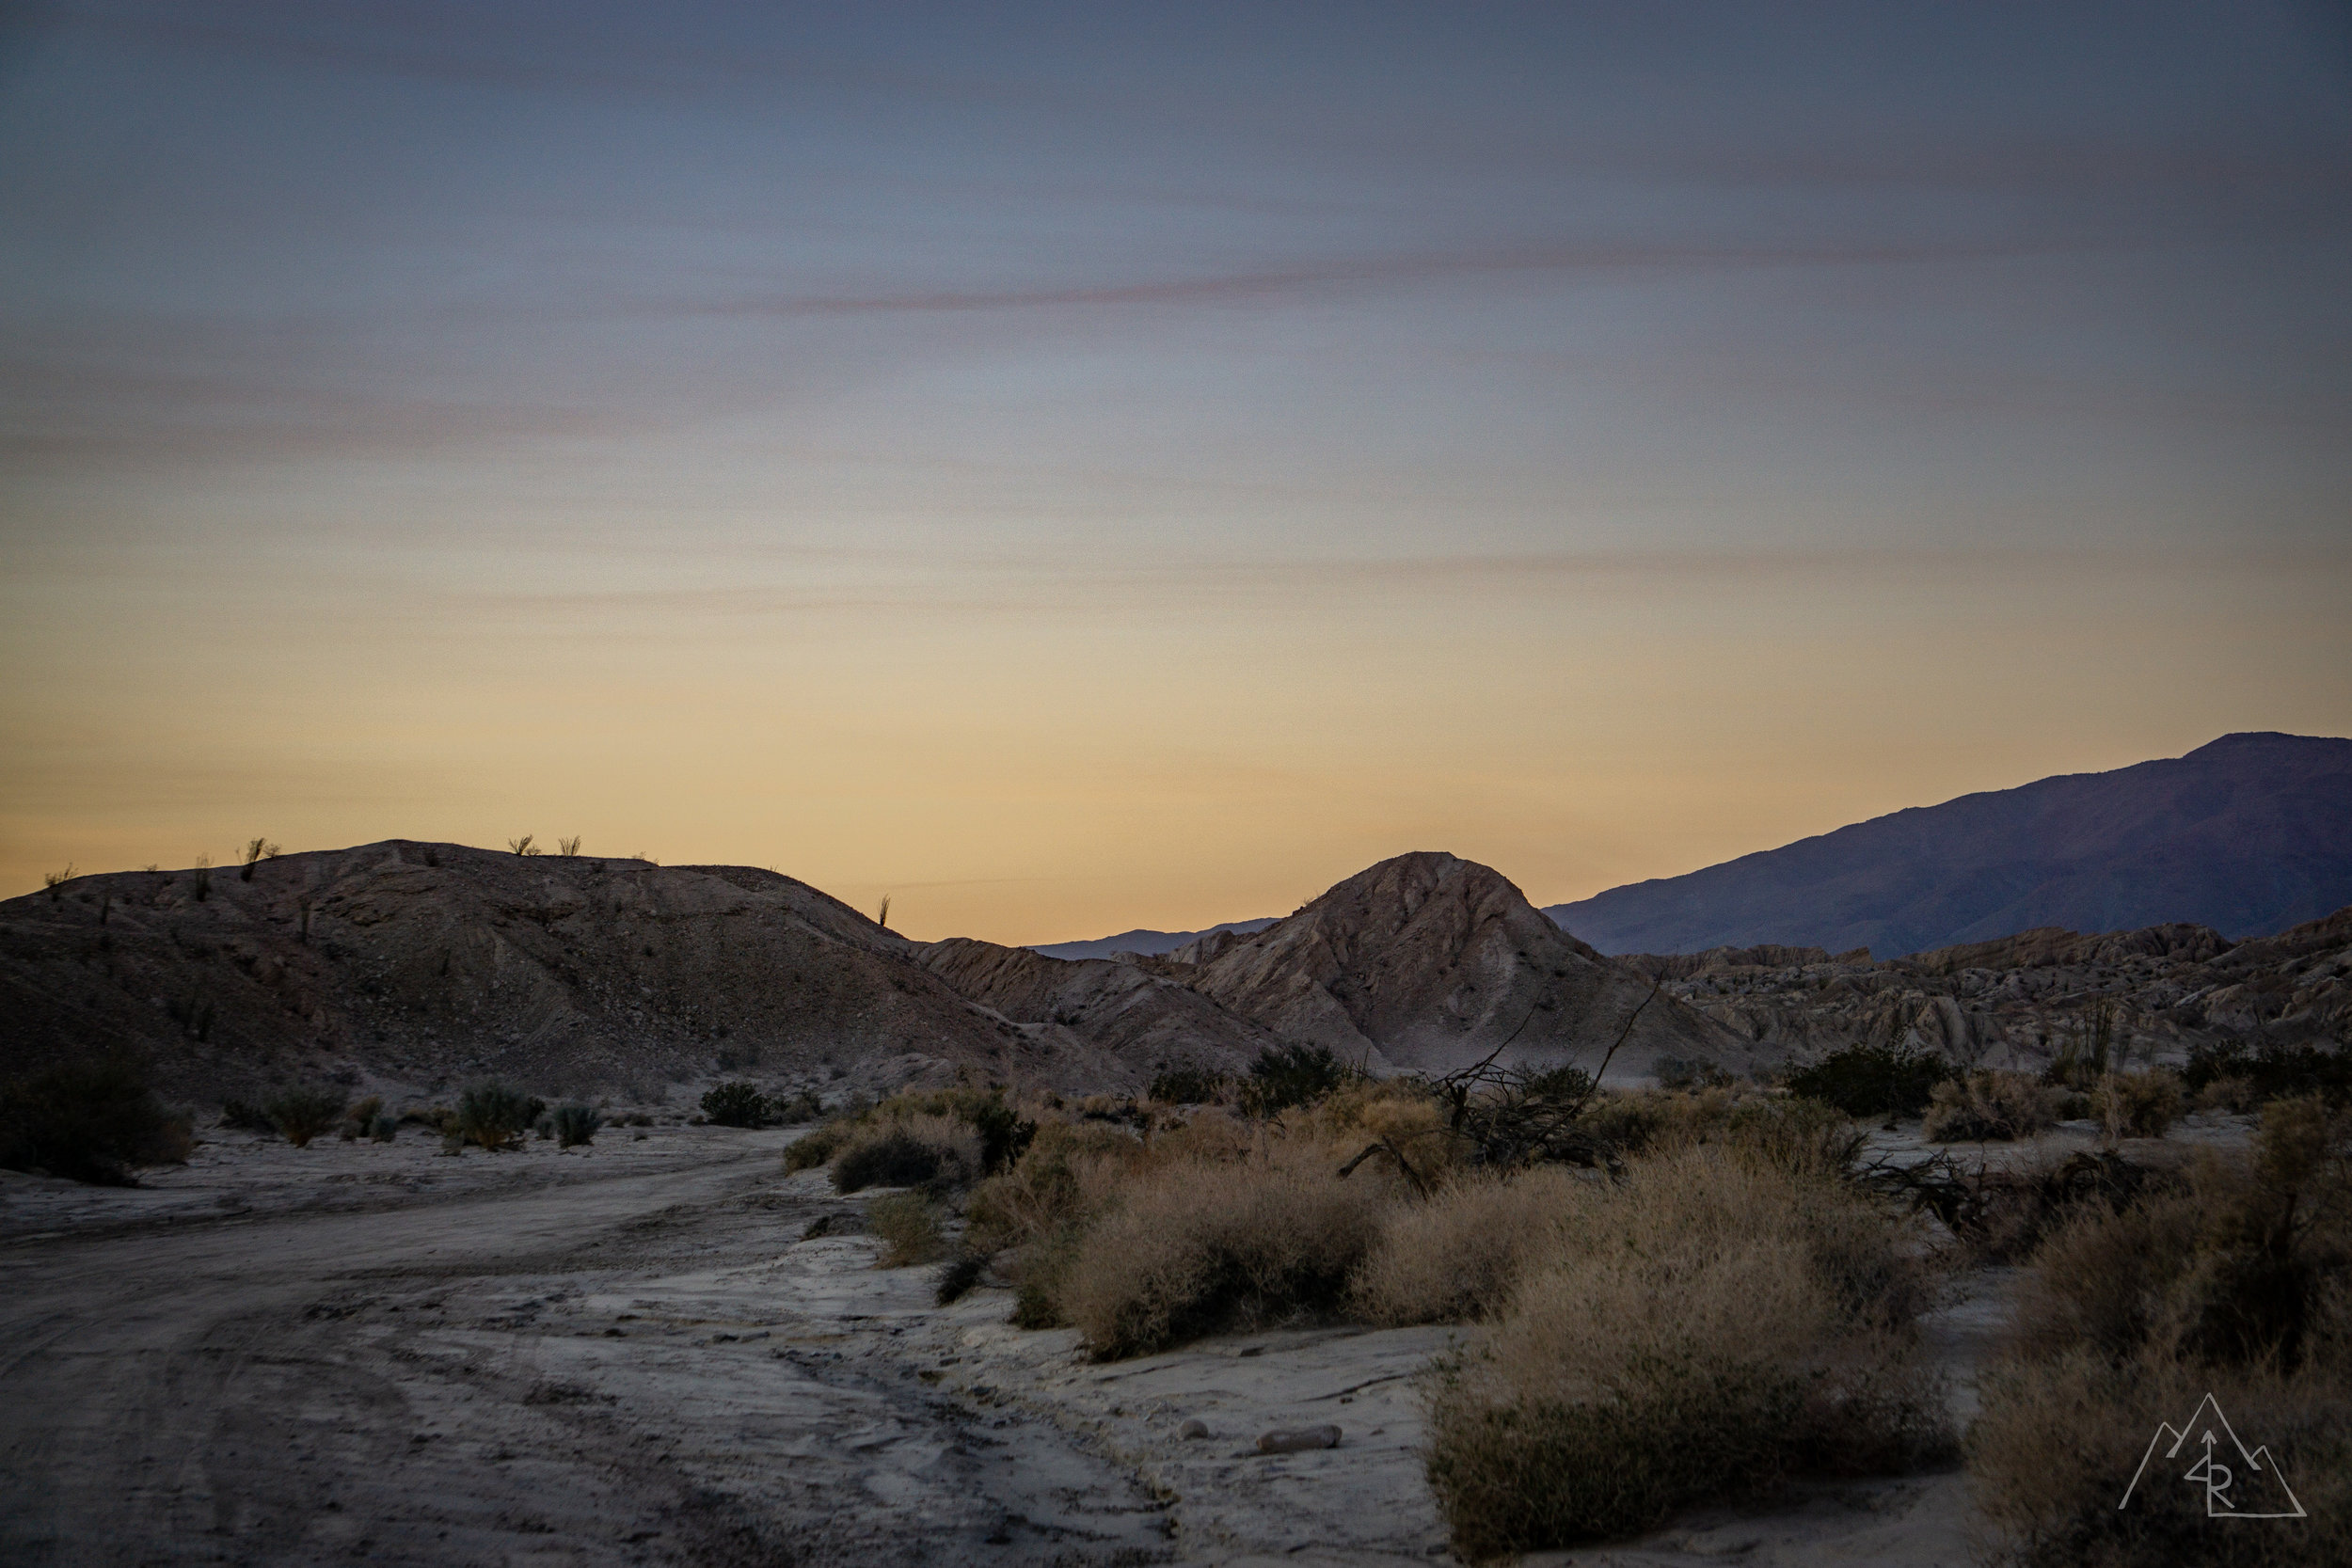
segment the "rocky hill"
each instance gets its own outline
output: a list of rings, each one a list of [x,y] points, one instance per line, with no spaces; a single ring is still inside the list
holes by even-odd
[[[1147,1074],[1164,1067],[1202,1068],[1230,1074],[1246,1070],[1262,1052],[1280,1042],[1271,1031],[1225,1009],[1181,981],[1133,963],[1102,958],[1068,960],[970,939],[954,939],[923,946],[918,960],[963,994],[1014,1023],[1034,1039],[1065,1054],[1092,1050]],[[1122,1079],[1103,1087],[1141,1087]]]
[[[1590,1068],[1653,990],[1652,985],[1561,931],[1499,873],[1448,854],[1423,852],[1388,860],[1338,884],[1293,914],[1256,933],[1222,932],[1184,947],[1156,962],[1218,1005],[1284,1037],[1316,1042],[1374,1067],[1443,1071],[1507,1044],[1504,1060],[1530,1063],[1571,1060]],[[1711,1056],[1736,1068],[1751,1065],[1747,1042],[1668,995],[1644,1008],[1612,1073],[1639,1073],[1659,1054]]]
[[[99,874],[0,904],[0,1078],[64,1054],[124,1047],[149,1055],[171,1093],[204,1100],[257,1095],[272,1084],[315,1077],[432,1093],[474,1076],[499,1075],[548,1094],[605,1088],[648,1096],[663,1083],[747,1069],[816,1081],[892,1063],[898,1072],[944,1063],[1079,1088],[1135,1074],[1068,1031],[1040,1038],[972,1002],[921,962],[916,945],[787,876],[741,867],[659,867],[641,861],[502,854],[456,846],[391,841],[262,861],[246,881],[236,869]]]
[[[1707,955],[1629,956],[1624,964],[1639,973],[1662,976],[1675,996],[1745,1038],[1760,1055],[1804,1060],[1857,1043],[1908,1043],[1964,1064],[2038,1069],[2070,1043],[2081,1048],[2102,1034],[2136,1061],[2178,1063],[2195,1047],[2223,1044],[2341,1047],[2352,1039],[2352,907],[2276,935],[2233,943],[2208,926],[2171,924],[2094,936],[2050,927],[1877,962],[1866,952],[1839,955],[1720,949]]]
[[[2233,940],[2274,933],[2352,901],[2352,739],[2238,733],[2185,755],[2102,773],[2069,775],[1895,814],[1682,876],[1621,887],[1546,911],[1605,952],[1695,953],[1710,947],[1774,942],[1902,954],[1986,940],[2045,926],[2099,932],[2182,921],[2209,926]]]

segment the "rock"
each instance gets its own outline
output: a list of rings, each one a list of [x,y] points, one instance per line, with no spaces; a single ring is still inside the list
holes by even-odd
[[[1267,1454],[1287,1453],[1334,1448],[1340,1445],[1342,1432],[1340,1426],[1327,1424],[1297,1429],[1275,1429],[1264,1433],[1257,1441],[1257,1451]]]
[[[1180,1439],[1190,1440],[1206,1438],[1211,1434],[1205,1422],[1196,1417],[1184,1421],[1178,1429],[1177,1435]]]

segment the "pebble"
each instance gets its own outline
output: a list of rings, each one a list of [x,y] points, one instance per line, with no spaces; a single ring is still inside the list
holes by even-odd
[[[1274,1429],[1263,1434],[1257,1441],[1258,1452],[1270,1454],[1296,1452],[1339,1447],[1342,1435],[1341,1428],[1335,1424],[1295,1429]]]

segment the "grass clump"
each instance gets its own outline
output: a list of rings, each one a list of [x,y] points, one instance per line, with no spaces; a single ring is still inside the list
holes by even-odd
[[[745,1082],[731,1082],[715,1086],[701,1097],[700,1104],[705,1117],[712,1124],[735,1128],[756,1129],[771,1125],[777,1119],[774,1107],[755,1085]]]
[[[1497,1314],[1534,1262],[1555,1255],[1571,1214],[1592,1200],[1592,1181],[1555,1165],[1516,1173],[1484,1170],[1465,1172],[1425,1202],[1399,1207],[1386,1215],[1375,1240],[1349,1283],[1356,1306],[1370,1321],[1390,1325],[1481,1320]]]
[[[1950,1449],[1939,1385],[1913,1360],[1907,1329],[1924,1295],[1892,1218],[1851,1183],[1794,1172],[1739,1147],[1695,1146],[1635,1161],[1622,1184],[1593,1183],[1566,1212],[1480,1339],[1432,1386],[1427,1471],[1459,1551],[1472,1560],[1637,1533],[1704,1499],[1765,1493],[1792,1476],[1899,1472]]]
[[[185,1163],[192,1148],[189,1121],[166,1110],[137,1066],[125,1058],[107,1058],[89,1062],[61,1064],[0,1087],[0,1167],[49,1175],[98,1185],[134,1186],[133,1168],[141,1165]]]
[[[2114,1136],[2162,1137],[2184,1110],[2185,1095],[2181,1076],[2162,1068],[2137,1072],[2113,1072],[2102,1077],[2089,1094],[2089,1113],[2103,1123]]]
[[[348,1098],[339,1091],[314,1087],[295,1087],[282,1091],[263,1101],[262,1109],[277,1131],[297,1148],[305,1148],[312,1139],[334,1129],[344,1117]]]
[[[786,1148],[783,1158],[783,1168],[787,1175],[825,1165],[847,1141],[856,1123],[853,1118],[845,1117],[822,1124],[803,1135]]]
[[[2206,1154],[2180,1184],[2119,1210],[2085,1208],[2046,1241],[2021,1298],[2005,1358],[1981,1380],[1982,1410],[1967,1443],[1972,1487],[2010,1561],[2026,1565],[2317,1564],[2352,1560],[2352,1124],[2317,1095],[2271,1102],[2250,1158]],[[2211,1392],[2244,1444],[2265,1446],[2308,1518],[2257,1523],[2207,1517],[2202,1488],[2178,1479],[2187,1461],[2152,1467],[2125,1509],[2118,1505],[2159,1422],[2185,1423]],[[2263,1483],[2224,1451],[2250,1510]]]
[[[1342,1304],[1350,1278],[1375,1243],[1390,1190],[1376,1174],[1342,1180],[1329,1145],[1272,1148],[1263,1162],[1203,1164],[1177,1160],[1146,1171],[1124,1187],[1115,1207],[1085,1229],[1056,1283],[1060,1314],[1079,1329],[1089,1351],[1102,1360],[1144,1354],[1204,1334],[1330,1309]]]
[[[1923,1124],[1924,1136],[1938,1142],[2008,1141],[2027,1137],[2055,1124],[2065,1103],[2065,1093],[2027,1074],[1987,1069],[1935,1083]]]
[[[544,1102],[494,1081],[470,1086],[462,1092],[454,1112],[443,1125],[444,1145],[453,1149],[470,1142],[486,1151],[509,1151],[522,1148],[525,1137],[546,1109]]]
[[[893,1193],[870,1201],[866,1208],[867,1227],[886,1244],[878,1267],[896,1268],[935,1261],[946,1250],[938,1217],[930,1199],[920,1192]]]
[[[902,1092],[872,1107],[844,1112],[788,1146],[784,1158],[787,1174],[831,1163],[836,1190],[846,1193],[875,1185],[928,1185],[942,1189],[966,1185],[1015,1164],[1037,1132],[1037,1123],[1021,1116],[1000,1089],[961,1085],[950,1088]]]
[[[595,1133],[603,1124],[603,1117],[592,1107],[580,1104],[561,1106],[552,1113],[554,1132],[560,1148],[568,1148],[592,1144]]]
[[[983,1139],[969,1124],[950,1117],[920,1115],[873,1121],[854,1130],[832,1159],[834,1190],[848,1195],[870,1186],[934,1186],[944,1189],[965,1185],[977,1179],[984,1167]]]

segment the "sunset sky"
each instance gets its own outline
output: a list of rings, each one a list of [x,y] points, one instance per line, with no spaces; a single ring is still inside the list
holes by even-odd
[[[1279,913],[1385,855],[1441,847],[1500,867],[1540,903],[1703,865],[1910,804],[2185,752],[2233,729],[2352,734],[2352,9],[2238,0],[2217,5],[892,6],[89,4],[0,9],[0,895],[38,888],[42,872],[226,859],[257,832],[294,850],[384,839],[584,835],[589,852],[776,866],[925,936],[1045,942]]]

